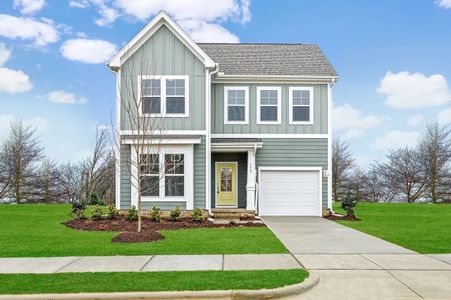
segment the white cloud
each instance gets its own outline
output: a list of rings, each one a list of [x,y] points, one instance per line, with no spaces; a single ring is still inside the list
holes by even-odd
[[[419,108],[442,105],[450,101],[451,101],[451,92],[448,88],[447,82],[443,75],[439,74],[432,75],[428,77],[421,73],[417,73],[401,72],[396,74],[389,71],[381,81],[377,92],[381,94],[387,95],[386,104],[389,106],[400,109]]]
[[[61,104],[83,104],[89,101],[88,100],[88,99],[82,97],[78,98],[77,98],[75,94],[67,92],[63,90],[56,90],[48,93],[48,100],[51,102]]]
[[[44,46],[48,44],[57,42],[59,38],[59,34],[53,22],[48,19],[42,19],[39,21],[32,18],[16,17],[4,14],[0,14],[0,36],[13,39],[32,40],[36,46]]]
[[[332,120],[333,128],[338,131],[344,133],[343,137],[346,139],[351,139],[356,138],[361,136],[369,129],[377,126],[382,123],[382,119],[371,115],[366,115],[361,111],[353,107],[349,104],[346,103],[340,106],[333,106]]]
[[[93,64],[105,63],[109,59],[115,54],[117,50],[115,45],[107,41],[94,39],[86,39],[82,38],[78,39],[67,40],[60,48],[62,56],[69,60],[76,61],[84,63]]]
[[[45,0],[14,0],[13,4],[14,8],[19,9],[21,13],[25,15],[29,15],[34,14],[38,12],[43,8],[45,4]]]
[[[407,146],[412,147],[416,146],[419,135],[419,132],[411,132],[394,130],[389,132],[384,136],[377,138],[371,146],[376,149],[383,150],[394,149]]]
[[[418,115],[413,115],[409,116],[408,120],[408,124],[411,126],[418,126],[424,123],[425,121],[425,117],[422,115],[416,114]]]
[[[2,67],[6,61],[10,58],[11,54],[11,50],[7,48],[5,44],[4,43],[0,43],[0,67]]]
[[[70,8],[71,7],[78,8],[87,8],[89,6],[89,2],[86,0],[82,0],[78,1],[77,0],[73,0],[69,1],[69,3]]]
[[[14,70],[2,67],[0,69],[0,92],[4,92],[12,94],[26,92],[32,89],[33,86],[30,80],[28,75],[23,72],[19,70]]]
[[[193,40],[197,42],[214,42],[235,43],[239,43],[239,38],[220,25],[201,21],[191,20],[184,21],[179,21],[180,26],[184,28]]]
[[[439,123],[443,124],[447,124],[451,123],[451,107],[449,107],[445,109],[440,111],[437,116],[437,119]]]
[[[435,3],[441,7],[446,8],[444,9],[448,9],[451,8],[451,0],[436,0]]]
[[[10,128],[11,123],[20,120],[18,117],[10,114],[0,114],[0,138],[6,137],[9,134]],[[49,126],[49,122],[44,118],[39,116],[36,116],[29,119],[24,119],[22,120],[24,125],[27,126],[33,126],[39,134],[46,130]]]

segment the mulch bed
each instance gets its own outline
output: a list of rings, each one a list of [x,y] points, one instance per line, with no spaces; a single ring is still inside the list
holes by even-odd
[[[356,221],[360,221],[362,220],[356,217],[347,216],[341,215],[330,215],[323,217],[329,220],[335,221],[336,220]]]
[[[137,221],[131,221],[125,220],[124,216],[118,216],[117,218],[112,220],[104,219],[97,220],[87,219],[75,219],[62,223],[65,225],[73,229],[91,231],[111,231],[120,232],[119,235],[112,239],[112,242],[123,242],[127,243],[150,242],[164,239],[163,235],[158,232],[161,230],[173,230],[199,228],[227,228],[250,227],[264,227],[265,225],[261,223],[256,223],[248,222],[244,224],[215,224],[210,221],[196,222],[189,218],[182,218],[179,222],[174,222],[163,218],[158,222],[151,221],[151,220],[142,216],[142,229],[140,233],[137,232]]]

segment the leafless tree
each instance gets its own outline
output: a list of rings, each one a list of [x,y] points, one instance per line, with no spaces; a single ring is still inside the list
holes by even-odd
[[[58,168],[55,162],[50,160],[47,158],[42,161],[40,169],[39,168],[37,176],[35,180],[35,190],[38,195],[38,200],[47,203],[53,203],[58,202],[61,194],[59,180],[60,182],[60,176]]]
[[[395,188],[392,183],[389,179],[389,177],[385,175],[385,166],[375,161],[369,168],[366,172],[364,177],[362,197],[367,201],[376,202],[389,202],[394,199],[397,193]]]
[[[357,165],[352,169],[350,173],[349,180],[347,184],[348,188],[348,189],[354,196],[357,200],[365,200],[361,198],[364,196],[365,183],[366,179],[366,172]]]
[[[451,149],[450,131],[448,126],[442,126],[436,121],[427,124],[425,133],[420,137],[418,147],[420,154],[422,157],[425,164],[424,167],[430,175],[430,178],[426,190],[427,195],[433,203],[437,203],[438,201],[442,200],[446,193],[447,185],[449,183],[450,173]]]
[[[93,194],[97,194],[101,196],[99,193],[101,189],[104,189],[107,184],[112,184],[113,176],[111,178],[111,156],[114,155],[112,150],[109,146],[109,136],[108,138],[109,130],[97,127],[96,132],[96,140],[92,155],[81,162],[80,166],[83,177],[83,193],[86,200],[90,199]]]
[[[119,98],[122,124],[117,124],[115,128],[115,141],[118,151],[127,149],[125,148],[130,146],[131,152],[130,157],[125,157],[125,155],[121,155],[117,162],[118,167],[126,168],[131,177],[131,185],[137,192],[137,199],[138,221],[137,231],[141,232],[141,202],[142,196],[156,196],[159,192],[160,183],[163,177],[164,172],[160,166],[165,163],[159,161],[159,155],[162,141],[166,134],[167,123],[166,119],[162,117],[163,112],[161,93],[161,78],[153,76],[155,64],[152,63],[144,56],[139,59],[140,62],[138,68],[131,64],[121,69],[121,94]],[[126,136],[120,134],[121,127],[131,131],[131,134]],[[126,139],[127,145],[123,143]],[[172,168],[176,168],[175,164]]]
[[[74,164],[69,162],[59,166],[59,189],[62,197],[65,201],[69,203],[73,203],[80,200],[82,196],[83,191],[82,170],[79,164]]]
[[[406,200],[408,203],[412,203],[422,196],[426,188],[429,181],[429,173],[425,166],[424,160],[421,154],[415,149],[411,149],[407,147],[395,150],[391,150],[387,156],[387,163],[383,165],[382,174],[387,177],[391,184],[396,190],[405,195]]]
[[[350,172],[355,164],[355,161],[349,148],[349,143],[336,138],[333,142],[332,149],[332,192],[334,201],[339,201],[346,189],[350,179]]]
[[[39,163],[43,156],[43,149],[40,145],[40,143],[36,136],[36,129],[32,126],[25,126],[22,121],[12,122],[9,136],[5,141],[4,149],[6,157],[11,160],[13,176],[12,180],[10,193],[11,197],[15,199],[16,203],[20,203],[27,200],[31,194],[32,190],[32,184],[34,181],[39,167]]]
[[[13,157],[10,155],[13,154],[9,150],[8,144],[6,141],[2,141],[0,148],[0,199],[4,198],[10,192],[14,178]]]

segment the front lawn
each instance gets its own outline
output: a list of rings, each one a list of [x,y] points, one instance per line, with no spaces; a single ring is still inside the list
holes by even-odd
[[[266,270],[244,271],[201,271],[179,272],[135,272],[113,273],[71,273],[49,274],[0,274],[0,294],[24,294],[47,293],[71,293],[94,292],[117,292],[140,291],[218,290],[239,289],[252,289],[275,288],[302,282],[308,275],[307,271],[299,269],[291,270]]]
[[[441,204],[418,204],[396,203],[373,203],[359,202],[355,210],[356,214],[362,221],[358,222],[342,221],[338,221],[339,223],[375,236],[420,253],[451,253],[451,205]],[[340,203],[334,203],[334,210],[340,213],[344,213],[340,206]]]
[[[62,256],[139,255],[164,254],[242,254],[289,253],[286,249],[270,230],[266,227],[254,228],[210,228],[160,231],[167,238],[163,240],[149,243],[112,243],[111,239],[119,233],[113,232],[91,232],[71,229],[61,224],[71,218],[69,215],[70,205],[55,205],[0,205],[0,257],[39,257]]]

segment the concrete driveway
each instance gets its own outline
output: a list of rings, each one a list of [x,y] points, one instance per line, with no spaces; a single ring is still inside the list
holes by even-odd
[[[317,217],[263,217],[263,220],[284,244],[291,253],[296,254],[340,254],[379,253],[415,253],[415,252],[364,233],[325,219]]]
[[[328,220],[316,217],[264,217],[263,220],[284,244],[293,255],[306,269],[319,274],[320,280],[319,284],[311,290],[299,296],[293,296],[285,299],[367,299],[451,299],[451,254],[435,255],[423,255],[339,224]]]

